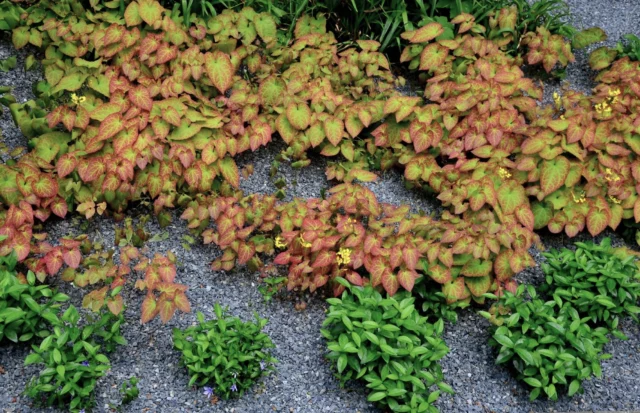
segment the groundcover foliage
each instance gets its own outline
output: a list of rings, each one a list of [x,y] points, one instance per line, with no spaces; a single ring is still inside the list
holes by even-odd
[[[241,397],[262,376],[274,371],[274,364],[278,361],[271,356],[271,349],[275,347],[268,335],[262,332],[268,320],[256,317],[256,322],[244,322],[238,318],[226,315],[226,311],[216,302],[214,309],[216,320],[205,321],[203,313],[197,312],[198,325],[181,330],[173,329],[173,340],[175,348],[182,353],[181,362],[187,367],[190,378],[189,385],[207,386],[210,394],[214,393],[225,400],[233,396]]]
[[[498,301],[496,313],[493,317],[494,321],[500,327],[495,327],[490,344],[497,347],[499,351],[496,362],[500,364],[509,362],[517,371],[517,378],[525,382],[531,389],[530,400],[535,399],[542,394],[553,400],[557,400],[560,389],[565,389],[570,397],[582,389],[582,381],[593,375],[601,378],[600,360],[610,358],[610,354],[601,354],[603,347],[608,341],[607,336],[608,330],[602,327],[590,328],[587,317],[582,316],[569,302],[559,304],[554,300],[544,302],[530,285],[527,290],[531,300],[524,300],[525,286],[519,286],[515,295],[508,292]],[[485,312],[486,317],[492,316]]]
[[[79,326],[80,316],[75,306],[70,306],[60,317],[50,312],[46,319],[52,324],[53,332],[38,345],[32,345],[33,351],[25,360],[25,365],[43,364],[45,368],[27,384],[24,393],[33,399],[35,403],[50,406],[54,405],[60,407],[67,406],[73,411],[94,406],[94,391],[98,379],[104,376],[110,365],[108,357],[100,352],[104,349],[109,350],[109,345],[113,336],[119,337],[119,323],[88,323],[83,327]],[[112,319],[116,317],[107,312],[105,318]]]
[[[544,254],[548,261],[542,265],[547,278],[540,289],[541,298],[532,285],[526,287],[530,300],[526,299],[524,286],[519,286],[515,294],[507,293],[487,312],[480,312],[494,324],[491,345],[499,348],[496,362],[500,364],[510,362],[518,373],[517,378],[531,386],[531,400],[542,394],[553,400],[557,399],[559,386],[566,388],[570,397],[582,389],[582,381],[593,375],[600,378],[602,373],[599,361],[608,358],[610,354],[601,354],[609,332],[619,338],[626,339],[625,335],[617,329],[620,317],[629,316],[636,320],[640,307],[637,306],[640,274],[638,263],[638,254],[626,248],[612,248],[610,238],[605,238],[599,246],[591,242],[578,242],[575,249],[552,250]]]
[[[640,273],[637,254],[625,248],[612,248],[610,238],[606,238],[598,245],[592,242],[576,243],[575,251],[567,249],[550,251],[543,254],[548,260],[541,265],[547,277],[542,291],[547,293],[559,303],[568,302],[579,311],[582,316],[587,316],[594,325],[602,324],[615,330],[621,317],[631,316],[635,321],[640,310],[637,305],[640,294]]]
[[[30,270],[27,275],[17,274],[14,268],[17,262],[14,254],[0,258],[0,343],[6,339],[15,342],[23,342],[31,340],[37,337],[44,338],[50,334],[47,318],[56,313],[61,303],[67,301],[69,297],[64,294],[57,293],[47,285],[36,285],[36,277]]]
[[[34,85],[35,99],[21,104],[0,88],[1,98],[30,144],[27,153],[13,152],[0,167],[0,257],[12,254],[27,270],[29,285],[56,275],[80,287],[92,286],[82,305],[99,314],[96,324],[105,327],[105,310],[121,319],[124,303],[122,289],[131,283],[146,294],[140,310],[143,324],[158,317],[166,324],[177,311],[190,312],[186,286],[178,283],[175,254],[146,256],[142,247],[148,235],[128,219],[116,233],[117,250],[106,250],[83,235],[50,240],[39,224],[53,217],[108,215],[122,221],[130,204],[151,205],[161,227],[170,224],[169,208],[182,208],[181,218],[194,233],[223,250],[211,268],[228,271],[239,265],[264,272],[267,261],[287,269],[286,287],[291,290],[329,288],[346,303],[378,306],[388,327],[414,331],[394,338],[412,362],[383,365],[393,354],[384,351],[365,368],[340,336],[336,337],[338,371],[371,380],[372,398],[394,410],[429,410],[438,393],[424,390],[435,382],[446,391],[433,360],[406,352],[405,345],[444,348],[440,340],[405,326],[407,318],[427,328],[413,306],[420,305],[432,318],[456,318],[441,302],[461,307],[517,292],[513,275],[534,264],[528,249],[538,242],[537,229],[574,236],[585,230],[594,236],[625,221],[640,221],[637,181],[640,177],[639,68],[633,39],[621,50],[598,48],[589,59],[598,83],[591,96],[568,90],[553,96],[553,105],[537,105],[543,91],[523,70],[524,65],[556,77],[574,58],[573,51],[607,37],[596,27],[579,33],[563,23],[566,12],[561,1],[439,1],[410,3],[390,0],[370,14],[367,1],[290,3],[253,1],[254,8],[232,3],[224,11],[213,1],[192,2],[43,0],[32,4],[5,0],[0,3],[0,30],[10,31],[15,48],[35,46],[43,53],[44,80]],[[601,320],[615,328],[618,314],[635,313],[636,283],[622,276],[632,262],[603,257],[605,269],[596,276],[582,257],[574,256],[587,278],[571,264],[549,277],[564,287],[553,295],[555,303],[531,302],[513,307],[542,309],[535,317],[553,317],[564,330],[553,345],[569,348],[576,335],[597,344]],[[295,169],[310,165],[309,152],[332,158],[326,176],[341,182],[320,199],[279,201],[285,193],[281,183],[277,195],[244,195],[239,189],[241,175],[235,157],[268,144],[278,138],[287,144],[273,166],[289,161]],[[585,347],[557,378],[541,358],[522,356],[539,342],[523,324],[514,356],[531,385],[553,398],[556,384],[567,385],[570,393],[595,369],[592,352]],[[435,194],[444,208],[438,219],[403,207],[379,203],[371,191],[353,183],[377,180],[376,171],[401,167],[408,185]],[[263,369],[255,356],[244,371],[218,377],[199,363],[193,354],[192,379],[206,385],[211,379],[222,398],[247,389]],[[405,96],[397,89],[407,82],[392,71],[392,63],[382,51],[395,44],[402,48],[398,61],[424,91],[421,96]],[[53,401],[68,397],[49,385],[54,373],[48,368],[36,392],[52,393]],[[117,332],[100,327],[101,345],[111,349],[122,340]],[[413,363],[435,369],[431,376],[404,375],[399,367],[418,369]],[[206,326],[219,329],[214,341],[229,333],[223,315]],[[357,303],[347,291],[389,298]],[[92,392],[72,387],[77,408]],[[586,283],[596,299],[586,304],[587,291],[572,290],[574,283]],[[42,360],[60,366],[47,344]],[[221,350],[201,344],[206,356],[218,358]],[[181,351],[194,344],[175,331]],[[204,335],[203,324],[188,333]],[[379,345],[358,335],[361,344]],[[414,289],[423,302],[411,302]],[[91,370],[90,384],[102,370]],[[439,334],[442,324],[436,320],[433,328]],[[73,362],[84,356],[74,349]],[[237,363],[248,361],[234,352]],[[332,32],[340,26],[352,32]]]
[[[340,298],[332,298],[327,300],[331,306],[321,332],[328,341],[327,346],[330,352],[327,357],[335,363],[337,376],[343,385],[350,379],[361,379],[365,381],[369,390],[368,400],[398,412],[428,412],[438,411],[432,404],[439,396],[441,390],[452,393],[451,387],[443,382],[442,370],[438,361],[450,351],[440,336],[443,330],[443,320],[438,320],[435,324],[428,323],[425,317],[420,316],[414,304],[414,298],[405,293],[384,297],[370,285],[364,287],[353,287],[344,278],[337,278],[338,282],[347,288]]]

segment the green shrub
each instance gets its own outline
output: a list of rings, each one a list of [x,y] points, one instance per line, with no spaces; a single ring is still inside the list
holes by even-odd
[[[47,317],[54,327],[54,332],[42,341],[39,346],[33,345],[33,352],[25,359],[25,365],[41,364],[45,366],[37,378],[33,378],[27,385],[25,389],[25,394],[33,399],[38,404],[43,404],[47,406],[66,406],[73,411],[94,406],[94,392],[97,380],[103,376],[110,367],[110,361],[101,351],[104,347],[97,341],[98,331],[104,326],[87,325],[82,328],[78,326],[80,316],[74,306],[70,306],[60,318],[51,312]]]
[[[582,390],[582,381],[593,375],[601,377],[600,360],[610,358],[609,354],[600,354],[607,339],[608,330],[602,327],[592,328],[573,306],[566,301],[562,306],[554,301],[544,301],[538,297],[534,288],[529,285],[528,290],[531,301],[523,298],[525,288],[521,284],[514,295],[506,291],[495,305],[496,314],[480,313],[494,322],[494,327],[489,344],[499,349],[496,363],[501,364],[510,363],[517,372],[517,379],[526,382],[531,388],[530,400],[535,400],[543,391],[549,399],[557,400],[558,392],[566,387],[569,397]]]
[[[636,320],[640,309],[637,305],[640,294],[640,273],[637,261],[637,255],[624,248],[612,248],[610,238],[605,238],[600,245],[589,242],[577,242],[575,251],[567,249],[550,251],[543,254],[548,260],[542,266],[547,278],[542,290],[561,305],[563,301],[568,302],[579,312],[581,317],[586,317],[593,323],[603,323],[615,330],[621,317],[630,316]],[[617,337],[622,334],[616,332]]]
[[[350,379],[364,379],[371,392],[367,399],[397,412],[432,412],[437,410],[432,404],[438,397],[441,390],[452,393],[451,387],[443,382],[442,370],[438,361],[450,351],[440,336],[443,330],[443,321],[439,320],[433,324],[428,323],[426,318],[420,316],[414,305],[414,299],[406,292],[398,293],[391,297],[383,298],[381,294],[369,285],[365,287],[353,287],[345,279],[337,278],[339,282],[348,289],[343,292],[341,299],[333,298],[327,300],[330,308],[321,332],[328,341],[328,358],[336,364],[336,374],[342,385]],[[430,391],[436,385],[440,390]]]
[[[131,377],[128,381],[123,382],[120,389],[120,392],[122,396],[122,406],[130,403],[139,396],[139,390],[137,386],[139,380],[135,377]]]
[[[30,270],[26,277],[18,278],[15,269],[16,261],[15,254],[0,258],[0,343],[6,338],[14,342],[24,342],[36,337],[44,338],[50,334],[46,319],[48,315],[56,313],[60,302],[68,301],[68,296],[54,291],[47,285],[36,285],[36,277]]]
[[[616,47],[616,52],[617,50],[619,58],[627,56],[632,60],[636,61],[640,60],[640,38],[633,34],[627,34],[622,37],[626,40],[623,42],[619,42]]]
[[[270,349],[275,347],[268,335],[262,332],[268,320],[256,317],[256,322],[244,322],[238,318],[227,316],[221,306],[216,303],[214,307],[216,320],[205,321],[202,313],[197,313],[198,325],[183,330],[173,329],[174,347],[182,353],[181,361],[187,367],[190,378],[189,385],[206,386],[208,396],[213,392],[225,400],[236,395],[240,397],[263,375],[275,370],[273,365],[278,361],[271,356]]]

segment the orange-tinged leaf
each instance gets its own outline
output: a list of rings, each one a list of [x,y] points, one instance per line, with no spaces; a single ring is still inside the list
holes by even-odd
[[[167,63],[171,61],[176,58],[178,51],[177,47],[163,42],[156,51],[156,64],[162,64]]]
[[[82,256],[81,255],[80,251],[77,249],[73,249],[71,250],[67,250],[63,252],[63,257],[64,261],[67,265],[68,266],[74,269],[78,268],[80,264]]]
[[[233,65],[228,55],[221,51],[217,50],[213,52],[205,54],[205,67],[209,78],[213,84],[221,93],[225,93],[231,86],[233,82],[233,77],[235,70]]]
[[[410,40],[411,43],[419,43],[428,42],[434,39],[443,33],[444,29],[440,23],[435,22],[431,22],[422,27],[414,32]]]
[[[181,292],[177,293],[174,299],[174,303],[179,310],[183,312],[188,313],[192,310],[191,309],[190,303],[185,293],[181,291]]]
[[[388,294],[392,296],[397,292],[399,285],[399,283],[397,277],[389,272],[385,272],[382,277],[382,284],[385,290]]]
[[[107,301],[107,308],[108,306],[110,312],[115,315],[119,315],[122,311],[124,307],[123,299],[121,295],[119,294],[114,297],[109,298]]]
[[[438,264],[429,266],[428,275],[435,281],[440,284],[445,284],[451,280],[451,273],[450,269]]]
[[[494,263],[494,271],[496,275],[496,279],[499,281],[505,281],[511,278],[515,274],[511,267],[510,263],[510,259],[513,253],[511,250],[505,250],[496,256]]]
[[[336,259],[336,255],[334,251],[321,250],[318,254],[316,258],[311,266],[313,268],[317,268],[329,266],[334,263],[335,263]]]
[[[136,106],[147,111],[151,111],[153,107],[153,101],[150,95],[148,88],[143,86],[139,86],[129,90],[128,96],[130,101]]]
[[[141,311],[141,323],[144,324],[152,320],[158,313],[157,303],[155,298],[152,294],[147,295],[142,304]]]
[[[162,118],[167,122],[177,127],[181,126],[181,117],[177,110],[170,106],[165,109],[162,114]]]
[[[415,270],[417,266],[418,260],[420,257],[420,253],[417,248],[413,247],[407,247],[402,250],[403,259],[408,269]]]
[[[70,153],[66,153],[60,157],[56,164],[57,173],[60,178],[63,178],[73,172],[78,162],[75,156]]]
[[[100,125],[98,134],[96,138],[99,141],[110,139],[123,129],[124,129],[125,125],[124,120],[123,122],[122,117],[120,113],[115,113],[108,116]]]
[[[114,23],[107,29],[103,38],[103,45],[106,46],[115,43],[120,42],[126,30],[122,25],[116,24]]]
[[[54,275],[59,271],[63,264],[63,258],[61,253],[59,249],[54,249],[45,255],[43,259],[46,265],[48,275]]]
[[[243,265],[247,263],[255,254],[255,245],[247,243],[241,243],[238,249],[238,264]]]
[[[563,156],[558,156],[551,160],[547,160],[543,161],[541,170],[540,183],[542,191],[547,195],[562,187],[569,173],[571,165],[568,159]]]
[[[90,159],[89,161],[85,160],[79,163],[78,168],[78,172],[81,179],[85,182],[91,182],[96,180],[103,174],[105,170],[105,166],[100,160],[96,159]]]
[[[165,300],[161,298],[158,303],[158,309],[161,320],[163,324],[166,324],[173,316],[175,312],[176,308],[175,304],[171,301]]]
[[[49,207],[53,213],[57,216],[61,218],[65,218],[67,211],[68,213],[68,208],[66,203],[64,199],[60,198],[56,198],[49,206]]]
[[[139,6],[137,2],[134,1],[129,4],[125,10],[124,18],[127,26],[136,26],[142,23],[142,19],[139,12]]]
[[[442,65],[446,60],[449,54],[449,49],[446,48],[437,43],[432,43],[425,47],[421,54],[420,61],[420,70],[425,70],[427,71],[432,70]]]
[[[515,212],[516,216],[522,225],[529,230],[532,231],[534,230],[534,223],[535,219],[533,213],[529,207],[522,205],[517,208]]]
[[[239,172],[236,164],[232,157],[226,157],[219,160],[218,164],[221,173],[225,180],[235,188],[239,188]]]
[[[300,130],[305,130],[309,125],[311,121],[311,111],[308,105],[303,102],[298,103],[291,103],[287,106],[286,113],[287,118],[289,122],[295,129]]]
[[[590,208],[588,214],[587,212],[586,222],[589,233],[593,236],[595,236],[605,230],[609,223],[611,216],[609,211],[594,206]]]
[[[41,174],[39,178],[33,181],[31,185],[33,192],[37,197],[42,198],[50,198],[56,196],[58,192],[58,181],[51,176],[45,174]]]
[[[397,278],[397,280],[402,287],[408,291],[412,291],[413,287],[414,287],[415,281],[419,276],[416,271],[408,269],[404,269],[399,271]]]

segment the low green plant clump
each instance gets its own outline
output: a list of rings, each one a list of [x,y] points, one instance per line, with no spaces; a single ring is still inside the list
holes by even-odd
[[[123,398],[122,401],[122,406],[130,403],[139,396],[139,390],[137,386],[139,380],[135,377],[131,377],[128,381],[123,382],[120,389],[120,392]]]
[[[385,298],[369,284],[364,287],[354,287],[345,279],[337,278],[346,288],[341,297],[327,299],[330,307],[321,332],[328,341],[328,358],[336,364],[336,375],[343,385],[351,379],[363,379],[371,391],[367,399],[395,412],[438,412],[437,408],[432,405],[443,391],[453,393],[452,387],[443,382],[443,373],[438,361],[448,353],[449,349],[440,337],[444,327],[442,319],[432,324],[419,314],[414,304],[415,299],[404,292]]]
[[[36,278],[33,272],[29,271],[26,276],[16,274],[15,267],[17,262],[15,254],[0,257],[0,343],[5,339],[15,342],[25,342],[37,337],[44,338],[50,334],[47,320],[56,313],[61,303],[68,300],[68,295],[57,293],[47,285],[36,285]]]
[[[531,388],[530,400],[534,400],[542,394],[553,400],[557,400],[559,392],[566,391],[570,397],[578,392],[582,392],[582,382],[593,375],[600,378],[602,373],[600,365],[601,360],[610,358],[610,354],[601,354],[603,347],[608,341],[607,337],[608,329],[601,327],[590,327],[586,319],[568,302],[560,304],[555,301],[545,301],[539,297],[533,287],[528,286],[527,290],[530,300],[525,299],[525,285],[520,285],[514,295],[507,291],[496,304],[496,314],[483,312],[484,316],[493,320],[495,324],[490,344],[499,350],[496,362],[500,364],[510,363],[517,372],[517,379],[526,382]]]
[[[560,306],[562,302],[569,302],[579,312],[581,317],[586,317],[594,325],[604,325],[613,330],[618,337],[625,338],[617,329],[620,318],[628,316],[637,321],[640,308],[637,304],[640,297],[640,273],[637,254],[631,252],[625,248],[613,248],[610,239],[606,238],[598,245],[593,242],[577,242],[575,250],[564,249],[560,250],[552,250],[543,254],[548,260],[541,265],[547,277],[542,291],[547,292]]]
[[[45,365],[38,377],[31,380],[27,385],[24,394],[32,398],[38,405],[65,407],[73,411],[94,407],[94,392],[97,382],[110,368],[109,358],[101,352],[106,349],[104,342],[100,337],[105,337],[101,330],[108,327],[110,323],[88,324],[81,328],[79,324],[80,316],[75,306],[70,306],[60,318],[51,312],[47,317],[53,326],[53,333],[43,340],[39,346],[33,345],[33,352],[25,359],[25,365],[40,364]],[[116,318],[111,313],[105,312],[106,316]],[[119,331],[115,334],[119,336]]]
[[[576,242],[576,250],[552,250],[543,254],[548,262],[541,264],[546,277],[539,297],[534,287],[527,286],[529,301],[524,296],[525,286],[519,286],[515,294],[505,293],[489,312],[480,312],[494,324],[491,345],[499,349],[497,364],[511,362],[518,373],[517,378],[532,387],[531,396],[532,401],[544,392],[549,399],[557,400],[559,387],[566,388],[569,397],[582,390],[582,381],[594,375],[601,378],[600,360],[609,358],[610,354],[601,354],[609,332],[621,339],[627,338],[618,328],[619,318],[629,316],[636,320],[640,309],[637,304],[640,293],[640,273],[637,261],[637,254],[625,248],[613,248],[608,237],[598,245],[593,242]]]
[[[182,353],[181,362],[187,367],[190,378],[189,385],[205,386],[205,394],[211,397],[214,393],[225,400],[235,396],[240,397],[262,376],[275,370],[274,365],[277,361],[271,354],[271,349],[275,347],[269,336],[262,331],[268,320],[256,317],[256,322],[244,322],[237,317],[229,317],[217,302],[214,307],[216,320],[205,321],[203,313],[197,313],[198,325],[181,330],[173,329],[174,347]]]

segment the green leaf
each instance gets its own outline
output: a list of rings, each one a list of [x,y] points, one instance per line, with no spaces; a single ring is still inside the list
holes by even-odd
[[[525,382],[533,387],[541,387],[542,385],[542,384],[538,379],[531,377],[526,377],[528,378],[524,378],[524,380]]]
[[[601,28],[597,27],[593,27],[591,28],[585,29],[579,32],[573,37],[572,42],[572,47],[575,49],[579,49],[584,48],[594,43],[599,42],[605,41],[607,37],[606,33]]]
[[[514,350],[522,359],[527,365],[534,366],[536,365],[535,361],[531,352],[528,350],[521,348],[517,348],[517,346]]]
[[[384,392],[377,392],[369,395],[367,399],[368,401],[373,402],[379,401],[385,398],[386,397],[386,393]]]
[[[573,379],[569,385],[568,394],[570,397],[572,396],[580,389],[581,385],[580,381],[576,379]]]
[[[493,338],[499,343],[504,346],[510,349],[514,347],[513,341],[508,337],[504,335],[500,334],[494,334]]]
[[[80,73],[75,73],[66,76],[62,78],[58,84],[50,92],[54,94],[63,90],[70,91],[76,91],[81,88],[85,81],[88,77],[88,74]]]

